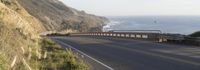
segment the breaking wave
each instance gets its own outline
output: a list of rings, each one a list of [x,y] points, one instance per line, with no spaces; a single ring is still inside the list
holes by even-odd
[[[105,32],[109,32],[107,31],[113,30],[113,26],[120,25],[122,23],[119,21],[115,21],[111,20],[111,21],[104,26],[103,27],[103,31]]]

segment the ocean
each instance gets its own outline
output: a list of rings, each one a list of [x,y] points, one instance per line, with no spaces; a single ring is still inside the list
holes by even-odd
[[[200,16],[120,16],[116,17],[106,17],[110,19],[110,23],[108,23],[103,27],[103,31],[118,30],[161,30],[163,34],[164,33],[169,33],[182,34],[186,34],[184,35],[190,34],[196,31],[200,31]]]

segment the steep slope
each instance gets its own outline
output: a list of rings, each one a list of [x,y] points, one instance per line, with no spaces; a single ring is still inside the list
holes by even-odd
[[[19,69],[20,66],[18,65],[24,65],[22,64],[23,62],[28,63],[30,62],[26,62],[29,58],[30,57],[25,57],[24,53],[25,54],[30,54],[33,52],[28,51],[29,49],[35,52],[39,47],[38,43],[39,37],[38,33],[43,31],[45,30],[44,28],[39,21],[30,15],[19,5],[17,3],[15,0],[0,0],[0,39],[0,70],[10,70],[10,68],[15,69]],[[1,66],[1,65],[5,65],[3,66]],[[17,65],[19,66],[14,66]],[[35,30],[36,29],[38,30]]]
[[[70,51],[65,52],[67,51],[66,50],[57,45],[53,42],[49,40],[44,40],[43,38],[39,37],[39,33],[46,31],[45,27],[43,26],[42,22],[28,13],[18,2],[17,0],[0,0],[0,70],[57,70],[62,68],[67,70],[71,69],[76,70],[88,70],[87,65],[86,65],[75,55]],[[59,60],[60,61],[55,61],[55,60]]]
[[[56,31],[65,30],[75,30],[80,32],[95,31],[101,31],[102,27],[106,21],[107,23],[108,21],[109,20],[104,17],[101,17],[85,13],[84,11],[79,11],[67,6],[58,0],[18,0],[19,2],[29,13],[37,18],[41,21],[42,21],[44,26],[49,30],[58,30]]]
[[[66,6],[61,2],[57,0],[0,0],[0,70],[41,70],[39,69],[50,70],[48,69],[54,70],[62,68],[67,69],[84,70],[88,70],[88,67],[75,55],[72,52],[68,51],[66,55],[66,53],[65,49],[63,49],[54,43],[48,40],[45,40],[38,35],[42,32],[51,31],[75,31],[79,32],[96,31],[101,31],[101,29],[104,24],[104,23],[108,21],[106,18],[88,14],[82,11],[78,11],[75,9]],[[54,61],[53,59],[60,60],[58,63],[58,61]],[[48,49],[51,48],[51,50]]]

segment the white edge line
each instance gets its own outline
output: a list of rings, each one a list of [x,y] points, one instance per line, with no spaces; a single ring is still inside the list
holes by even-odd
[[[56,41],[61,43],[66,46],[71,48],[72,49],[73,49],[82,54],[93,60],[98,63],[102,65],[111,70],[115,70],[113,68],[103,63],[92,57],[79,50],[75,48],[70,45],[58,40],[56,40]],[[55,40],[55,39],[54,38],[54,40]]]

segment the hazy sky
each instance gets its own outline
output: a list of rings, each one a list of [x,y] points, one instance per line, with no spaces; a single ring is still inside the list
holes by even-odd
[[[104,16],[126,16],[143,15],[200,15],[200,0],[62,0],[65,4],[71,7],[75,8],[79,10],[83,10],[87,12],[88,13]]]

